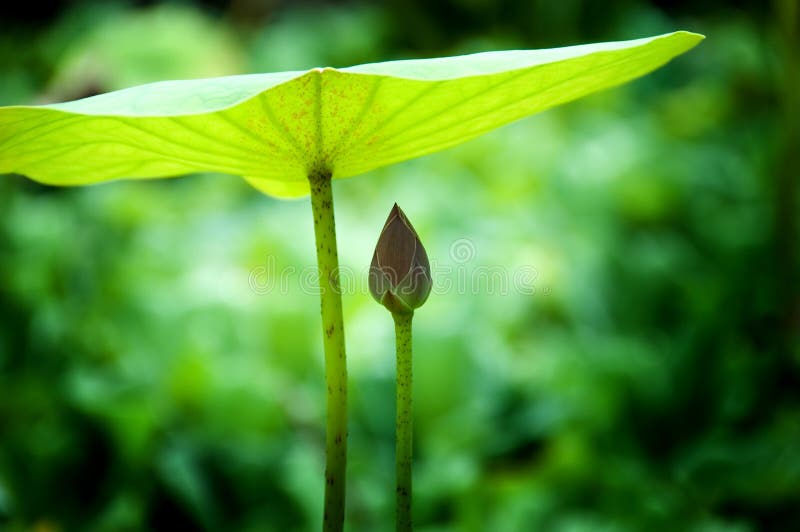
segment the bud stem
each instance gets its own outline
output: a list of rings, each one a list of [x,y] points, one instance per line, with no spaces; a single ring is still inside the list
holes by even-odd
[[[392,313],[395,324],[397,366],[396,411],[396,529],[399,532],[412,531],[412,443],[413,439],[412,410],[412,313]]]
[[[347,438],[347,374],[341,296],[338,272],[338,259],[330,173],[320,173],[309,176],[318,266],[327,395],[326,458],[323,531],[340,532],[343,528],[345,509],[345,482]]]

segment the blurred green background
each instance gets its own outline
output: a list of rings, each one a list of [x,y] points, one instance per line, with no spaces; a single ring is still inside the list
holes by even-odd
[[[415,320],[415,510],[418,530],[555,531],[800,531],[800,299],[798,292],[799,69],[798,6],[793,0],[728,2],[396,0],[387,4],[237,0],[230,2],[35,2],[7,5],[0,21],[0,105],[67,100],[154,80],[260,72],[501,49],[546,47],[639,37],[685,28],[709,36],[698,48],[644,79],[511,125],[455,149],[335,183],[341,263],[353,273],[345,299],[351,394],[348,530],[392,530],[394,508],[394,372],[392,319],[365,291],[366,272],[378,234],[395,200],[414,222],[438,271],[435,292]],[[283,201],[263,197],[234,176],[208,175],[77,188],[50,188],[13,175],[0,178],[0,530],[69,531],[186,530],[316,530],[322,520],[324,393],[318,299],[308,284],[315,263],[309,200]]]

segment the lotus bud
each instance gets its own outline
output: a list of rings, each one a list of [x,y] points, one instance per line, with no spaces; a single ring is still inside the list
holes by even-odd
[[[415,230],[401,209],[395,204],[388,217],[377,243],[371,265],[369,277],[369,289],[375,299],[393,313],[409,314],[419,307],[426,301],[432,286],[429,261],[425,250]]]

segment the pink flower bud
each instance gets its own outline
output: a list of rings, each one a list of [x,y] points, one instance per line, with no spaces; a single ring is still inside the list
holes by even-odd
[[[369,277],[369,288],[373,297],[393,313],[411,313],[426,301],[432,286],[429,261],[425,250],[415,230],[401,209],[395,204],[390,213],[377,243],[371,265]]]

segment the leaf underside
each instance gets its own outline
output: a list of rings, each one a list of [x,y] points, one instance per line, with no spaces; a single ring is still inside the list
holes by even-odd
[[[325,68],[306,71],[234,76],[202,80],[159,82],[57,105],[0,107],[0,173],[18,172],[40,182],[57,185],[77,185],[126,178],[155,178],[205,171],[239,174],[260,191],[283,198],[308,194],[308,175],[327,171],[338,179],[451,147],[523,117],[642,76],[695,46],[704,37],[693,33],[677,32],[651,38],[544,50],[492,52],[436,59],[386,62],[339,69]]]

